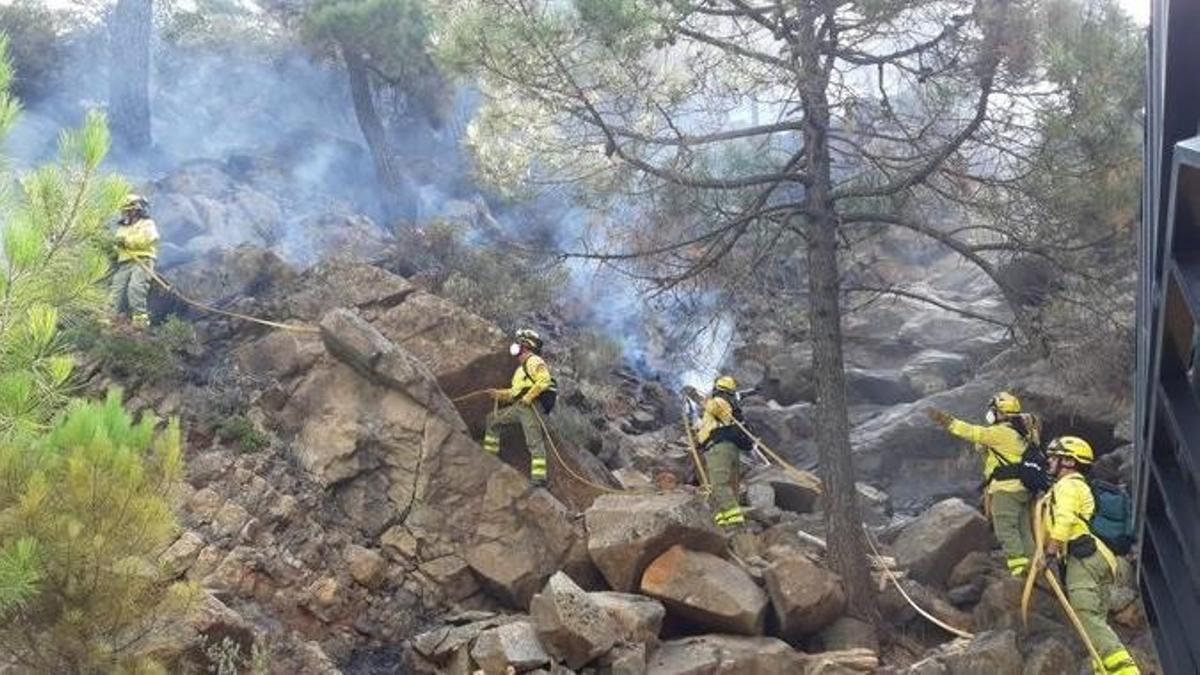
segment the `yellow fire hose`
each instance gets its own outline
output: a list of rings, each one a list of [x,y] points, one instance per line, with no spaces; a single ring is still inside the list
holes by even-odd
[[[689,450],[696,468],[701,491],[707,494],[711,492],[711,488],[703,462],[699,455],[697,442],[686,411],[684,411],[682,415],[683,426],[687,437]]]
[[[1028,629],[1028,616],[1030,600],[1037,575],[1041,572],[1076,632],[1084,644],[1098,670],[1103,671],[1103,661],[1074,609],[1071,605],[1054,570],[1044,566],[1045,559],[1044,548],[1047,534],[1043,525],[1043,513],[1048,501],[1049,493],[1034,503],[1032,518],[1035,536],[1035,550],[1021,600],[1021,610],[1023,623]]]
[[[1103,671],[1103,662],[1077,614],[1069,602],[1054,572],[1048,568],[1044,570],[1046,579],[1075,630],[1084,643],[1091,657],[1099,670]]]
[[[202,311],[283,330],[306,333],[319,333],[320,329],[314,326],[281,323],[235,312],[219,309],[193,299],[180,292],[171,284],[151,267],[140,260],[135,259],[134,261],[148,277],[168,292],[179,298],[182,302]]]
[[[1042,523],[1042,503],[1045,497],[1032,503],[1031,522],[1035,539],[1035,548],[1025,582],[1021,600],[1021,613],[1023,625],[1028,629],[1028,619],[1029,607],[1038,572],[1044,561],[1045,532]]]

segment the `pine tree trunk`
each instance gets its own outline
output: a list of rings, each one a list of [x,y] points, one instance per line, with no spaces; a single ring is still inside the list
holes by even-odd
[[[151,53],[150,49],[153,26],[153,0],[118,0],[110,16],[109,30],[110,44],[110,79],[109,121],[117,146],[124,150],[137,152],[149,148],[152,142],[149,91]]]
[[[831,567],[842,577],[850,615],[875,624],[878,616],[856,497],[856,484],[846,403],[846,385],[841,331],[840,284],[837,249],[839,227],[835,204],[832,198],[832,166],[828,134],[830,119],[827,91],[828,83],[817,51],[813,17],[801,37],[800,88],[805,116],[803,132],[808,172],[811,178],[806,197],[810,337],[812,344],[813,368],[816,390],[816,440],[824,489],[823,497],[827,532],[827,557]]]
[[[375,106],[368,68],[360,53],[346,45],[341,45],[341,51],[347,70],[352,98],[357,120],[372,159],[381,196],[380,202],[388,219],[404,216],[403,197],[407,192],[404,176],[397,166],[395,156],[382,121]]]

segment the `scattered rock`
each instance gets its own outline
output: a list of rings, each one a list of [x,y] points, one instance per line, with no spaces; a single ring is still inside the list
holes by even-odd
[[[205,544],[204,540],[196,532],[188,531],[180,536],[161,556],[159,561],[168,577],[174,578],[183,575],[194,564]]]
[[[941,660],[946,667],[949,675],[977,675],[984,673],[991,675],[1021,675],[1023,666],[1020,652],[1017,647],[1015,632],[1006,630],[985,632],[977,635],[973,639],[941,656]]]
[[[952,588],[975,583],[987,575],[989,571],[995,568],[990,554],[986,551],[972,551],[954,566],[946,582],[947,587]]]
[[[803,656],[784,642],[774,638],[752,637],[739,637],[724,635],[706,635],[665,642],[651,657],[647,664],[646,675],[706,675],[743,673],[757,675],[792,675],[803,672],[804,664]]]
[[[234,502],[230,501],[223,504],[213,517],[214,531],[220,536],[233,536],[239,533],[251,517],[245,508]]]
[[[506,622],[502,619],[491,618],[460,625],[443,626],[420,634],[412,638],[408,644],[423,657],[437,664],[443,664],[453,657],[456,652],[467,647],[485,630],[496,627]]]
[[[758,635],[762,634],[768,598],[742,568],[711,554],[690,550],[680,546],[673,546],[646,568],[641,581],[641,591],[662,601],[670,613],[699,626],[716,631],[747,635]]]
[[[846,601],[840,578],[835,574],[820,567],[802,555],[797,554],[775,562],[765,572],[766,587],[779,624],[781,636],[794,644],[831,623],[844,611]]]
[[[308,589],[309,594],[318,606],[325,608],[330,608],[338,604],[342,588],[335,579],[328,577],[324,577],[314,582]]]
[[[808,472],[792,473],[776,467],[772,467],[757,472],[748,480],[750,484],[761,483],[770,485],[774,491],[774,504],[782,509],[796,513],[812,513],[818,506],[821,494],[821,482],[816,476]]]
[[[550,658],[539,641],[534,625],[527,621],[517,621],[483,631],[475,641],[470,653],[475,662],[488,674],[495,674],[505,673],[508,666],[512,666],[518,673],[541,667],[549,663]]]
[[[643,643],[656,646],[666,612],[664,606],[657,600],[640,595],[615,592],[598,592],[591,594],[592,599],[612,617],[618,627],[621,640],[628,643]]]
[[[1051,637],[1037,642],[1029,651],[1024,660],[1023,675],[1059,675],[1063,673],[1068,673],[1075,669],[1077,662],[1070,649],[1059,640]]]
[[[588,534],[588,553],[613,590],[620,591],[635,590],[646,566],[672,546],[681,545],[695,551],[719,552],[725,549],[724,537],[713,525],[709,509],[701,496],[684,492],[652,495],[615,494],[600,496],[586,512],[585,521]]]
[[[376,588],[382,583],[386,571],[387,563],[381,554],[374,550],[368,549],[358,545],[350,544],[343,555],[351,577],[358,583],[368,588]]]
[[[617,646],[608,654],[601,658],[598,664],[606,675],[646,675],[647,648],[646,644],[635,644]]]
[[[869,623],[847,616],[841,616],[820,631],[817,637],[817,641],[823,650],[833,652],[839,651],[864,650],[877,654],[879,653],[879,642],[875,627]]]
[[[991,534],[986,518],[960,499],[955,498],[940,502],[903,528],[893,548],[894,555],[899,566],[904,569],[915,579],[941,587],[955,566],[972,551],[988,551],[991,545]]]
[[[628,467],[623,467],[612,472],[612,476],[615,478],[622,488],[629,490],[640,490],[653,487],[653,483],[649,476],[638,470]]]
[[[805,656],[804,675],[852,675],[856,673],[875,673],[880,665],[878,654],[874,651],[867,649],[850,649],[852,650],[831,651]]]
[[[538,636],[548,652],[571,668],[578,669],[611,649],[618,639],[618,627],[611,615],[566,575],[560,572],[552,576],[541,593],[533,597],[530,607],[530,614],[537,628]]]

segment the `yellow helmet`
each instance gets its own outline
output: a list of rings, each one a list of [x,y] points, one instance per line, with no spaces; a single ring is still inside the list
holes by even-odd
[[[1056,456],[1069,457],[1082,464],[1091,464],[1094,459],[1094,451],[1088,442],[1081,438],[1073,436],[1063,436],[1055,439],[1047,446],[1047,455]]]
[[[715,380],[714,385],[714,390],[729,393],[736,393],[737,389],[737,385],[736,381],[732,376],[726,375],[722,375]]]
[[[149,201],[144,197],[138,194],[131,193],[126,198],[122,206],[122,210],[146,210],[149,206]]]
[[[1013,415],[1021,413],[1021,405],[1019,399],[1011,393],[1005,392],[1001,392],[993,396],[989,403],[989,407],[993,409],[997,412],[1006,415]]]
[[[536,352],[540,351],[544,343],[541,337],[536,331],[527,328],[523,328],[516,331],[515,335],[515,339],[518,344]]]

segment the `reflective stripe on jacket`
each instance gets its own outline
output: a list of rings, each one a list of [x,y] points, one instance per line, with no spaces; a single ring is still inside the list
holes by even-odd
[[[512,400],[523,398],[531,400],[535,399],[541,394],[551,388],[553,384],[553,379],[547,364],[541,357],[531,353],[523,364],[519,365],[515,371],[511,382],[510,395]]]
[[[1026,442],[1023,436],[1010,425],[1002,423],[985,426],[975,425],[956,419],[946,429],[953,435],[974,443],[976,450],[984,453],[984,478],[988,479],[1001,464],[1001,457],[1007,464],[1019,464],[1026,448]],[[1026,491],[1019,478],[989,481],[987,493]]]
[[[159,239],[159,233],[155,222],[148,218],[142,218],[132,223],[123,224],[118,227],[115,234],[118,262],[126,262],[132,260],[153,258],[157,257],[157,246]]]

